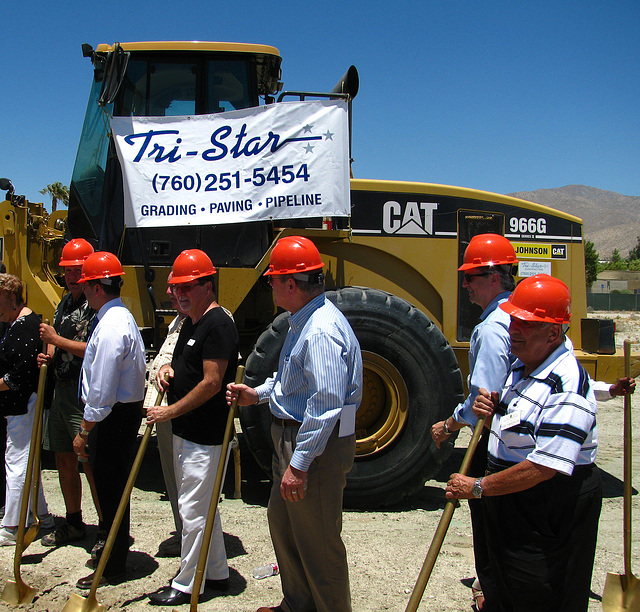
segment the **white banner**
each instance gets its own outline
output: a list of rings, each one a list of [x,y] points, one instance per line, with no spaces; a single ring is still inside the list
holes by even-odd
[[[174,117],[112,117],[111,125],[123,174],[126,227],[147,227],[220,224],[277,219],[350,215],[350,202],[347,103],[342,99],[297,102],[286,102],[253,108],[216,114]]]

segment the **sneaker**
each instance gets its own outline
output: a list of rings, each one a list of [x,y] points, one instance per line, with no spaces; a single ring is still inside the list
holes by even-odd
[[[17,528],[12,528],[2,527],[0,530],[0,546],[15,546],[17,538]]]
[[[83,524],[81,528],[76,527],[65,522],[54,531],[42,537],[41,542],[46,547],[62,546],[74,541],[83,539],[85,536],[85,527]]]

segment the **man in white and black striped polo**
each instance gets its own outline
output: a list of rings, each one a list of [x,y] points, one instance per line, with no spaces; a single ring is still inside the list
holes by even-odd
[[[597,451],[596,403],[588,376],[566,344],[564,333],[570,318],[571,302],[568,288],[559,280],[547,275],[537,275],[521,282],[508,301],[499,306],[511,316],[510,333],[513,354],[517,359],[502,390],[481,390],[474,404],[476,415],[492,417],[487,476],[472,477],[453,474],[447,486],[447,498],[469,498],[482,496],[491,564],[497,581],[501,608],[506,611],[583,611],[587,609],[602,497],[599,472],[594,463]]]

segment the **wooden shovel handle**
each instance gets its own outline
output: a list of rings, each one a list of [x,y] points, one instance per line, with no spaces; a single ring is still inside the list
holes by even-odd
[[[436,561],[457,504],[457,500],[448,500],[446,504],[442,515],[428,551],[408,604],[406,608],[406,612],[416,612]],[[459,474],[466,475],[480,438],[485,422],[485,417],[480,417],[475,427],[471,440],[465,454]]]
[[[625,574],[628,580],[632,574],[631,566],[632,514],[632,420],[631,397],[628,392],[624,397],[624,478],[623,517],[624,555]],[[624,369],[626,377],[630,377],[630,340],[625,339],[623,344],[624,354]]]

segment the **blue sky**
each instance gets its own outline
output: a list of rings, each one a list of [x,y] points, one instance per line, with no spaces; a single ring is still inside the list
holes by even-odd
[[[328,91],[352,63],[360,73],[360,91],[353,105],[353,171],[355,177],[422,181],[457,185],[502,193],[581,184],[640,197],[640,3],[636,0],[573,1],[435,0],[382,2],[374,0],[271,2],[166,1],[48,2],[25,0],[6,4],[2,10],[0,120],[1,125],[0,176],[12,179],[17,192],[35,201],[44,200],[39,190],[55,180],[69,185],[92,75],[91,61],[82,57],[81,45],[146,40],[210,40],[269,44],[281,50],[285,90]]]

